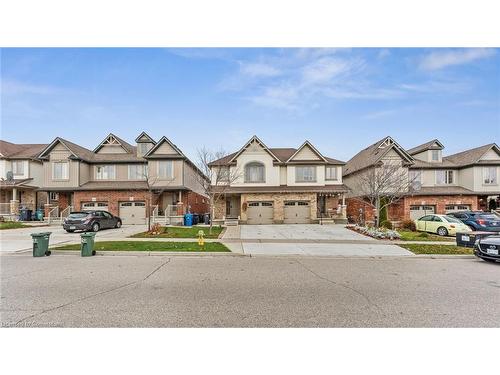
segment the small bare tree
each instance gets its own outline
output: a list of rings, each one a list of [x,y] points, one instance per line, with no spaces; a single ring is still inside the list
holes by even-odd
[[[223,164],[219,165],[212,165],[212,163],[223,158],[228,155],[224,150],[212,151],[204,147],[198,149],[198,156],[197,165],[202,174],[198,176],[198,182],[202,188],[205,195],[208,197],[211,217],[209,233],[212,234],[212,227],[213,219],[215,216],[215,206],[220,200],[225,198],[225,195],[228,189],[236,180],[240,178],[241,174],[237,167],[232,167]]]
[[[407,168],[402,167],[401,163],[391,162],[385,162],[371,168],[361,173],[358,178],[358,182],[355,190],[360,199],[374,208],[376,213],[375,224],[376,228],[380,226],[380,212],[392,204],[397,202],[410,192],[414,185],[415,178],[411,182],[410,180]]]

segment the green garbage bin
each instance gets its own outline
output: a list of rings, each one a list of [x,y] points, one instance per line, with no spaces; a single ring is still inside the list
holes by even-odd
[[[37,257],[50,256],[52,251],[48,250],[49,244],[49,238],[51,234],[51,232],[42,232],[40,233],[32,233],[31,236],[33,240],[33,257]]]
[[[94,250],[95,232],[87,232],[81,234],[81,256],[84,257],[93,256],[97,253]]]

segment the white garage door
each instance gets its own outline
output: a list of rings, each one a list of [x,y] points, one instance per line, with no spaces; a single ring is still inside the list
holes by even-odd
[[[452,212],[465,211],[469,211],[471,210],[471,206],[469,205],[446,205],[445,208],[445,214],[451,213]]]
[[[413,205],[415,206],[410,206],[410,218],[413,220],[417,220],[424,216],[435,213],[435,208],[434,206],[420,205]]]
[[[146,224],[146,206],[145,202],[121,202],[119,206],[120,207],[119,211],[119,215],[122,220],[122,224]]]
[[[285,201],[284,212],[284,224],[305,224],[310,223],[310,202],[306,201]]]
[[[81,206],[82,207],[82,211],[86,211],[99,210],[108,211],[108,203],[106,202],[83,202]]]
[[[273,224],[274,210],[273,202],[248,202],[247,215],[247,224]]]

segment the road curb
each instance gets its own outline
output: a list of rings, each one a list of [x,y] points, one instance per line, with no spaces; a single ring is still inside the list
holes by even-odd
[[[230,252],[185,252],[151,251],[153,252],[145,251],[97,251],[95,256],[170,256],[185,256],[194,257],[198,256],[203,257],[207,256],[214,257],[242,257],[246,256],[245,254]],[[76,255],[80,256],[80,251],[76,250],[52,250],[52,254],[65,255]]]

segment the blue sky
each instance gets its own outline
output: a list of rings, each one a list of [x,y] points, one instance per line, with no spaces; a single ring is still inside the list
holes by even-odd
[[[214,149],[236,150],[255,133],[270,147],[298,147],[307,138],[326,155],[346,161],[360,150],[386,135],[391,135],[405,147],[412,147],[434,138],[442,140],[448,154],[492,142],[500,143],[500,50],[489,49],[204,49],[1,49],[1,138],[12,142],[27,143],[48,143],[58,135],[92,149],[111,131],[131,142],[143,129],[156,139],[166,135],[189,156],[194,157],[197,148],[204,145]]]

